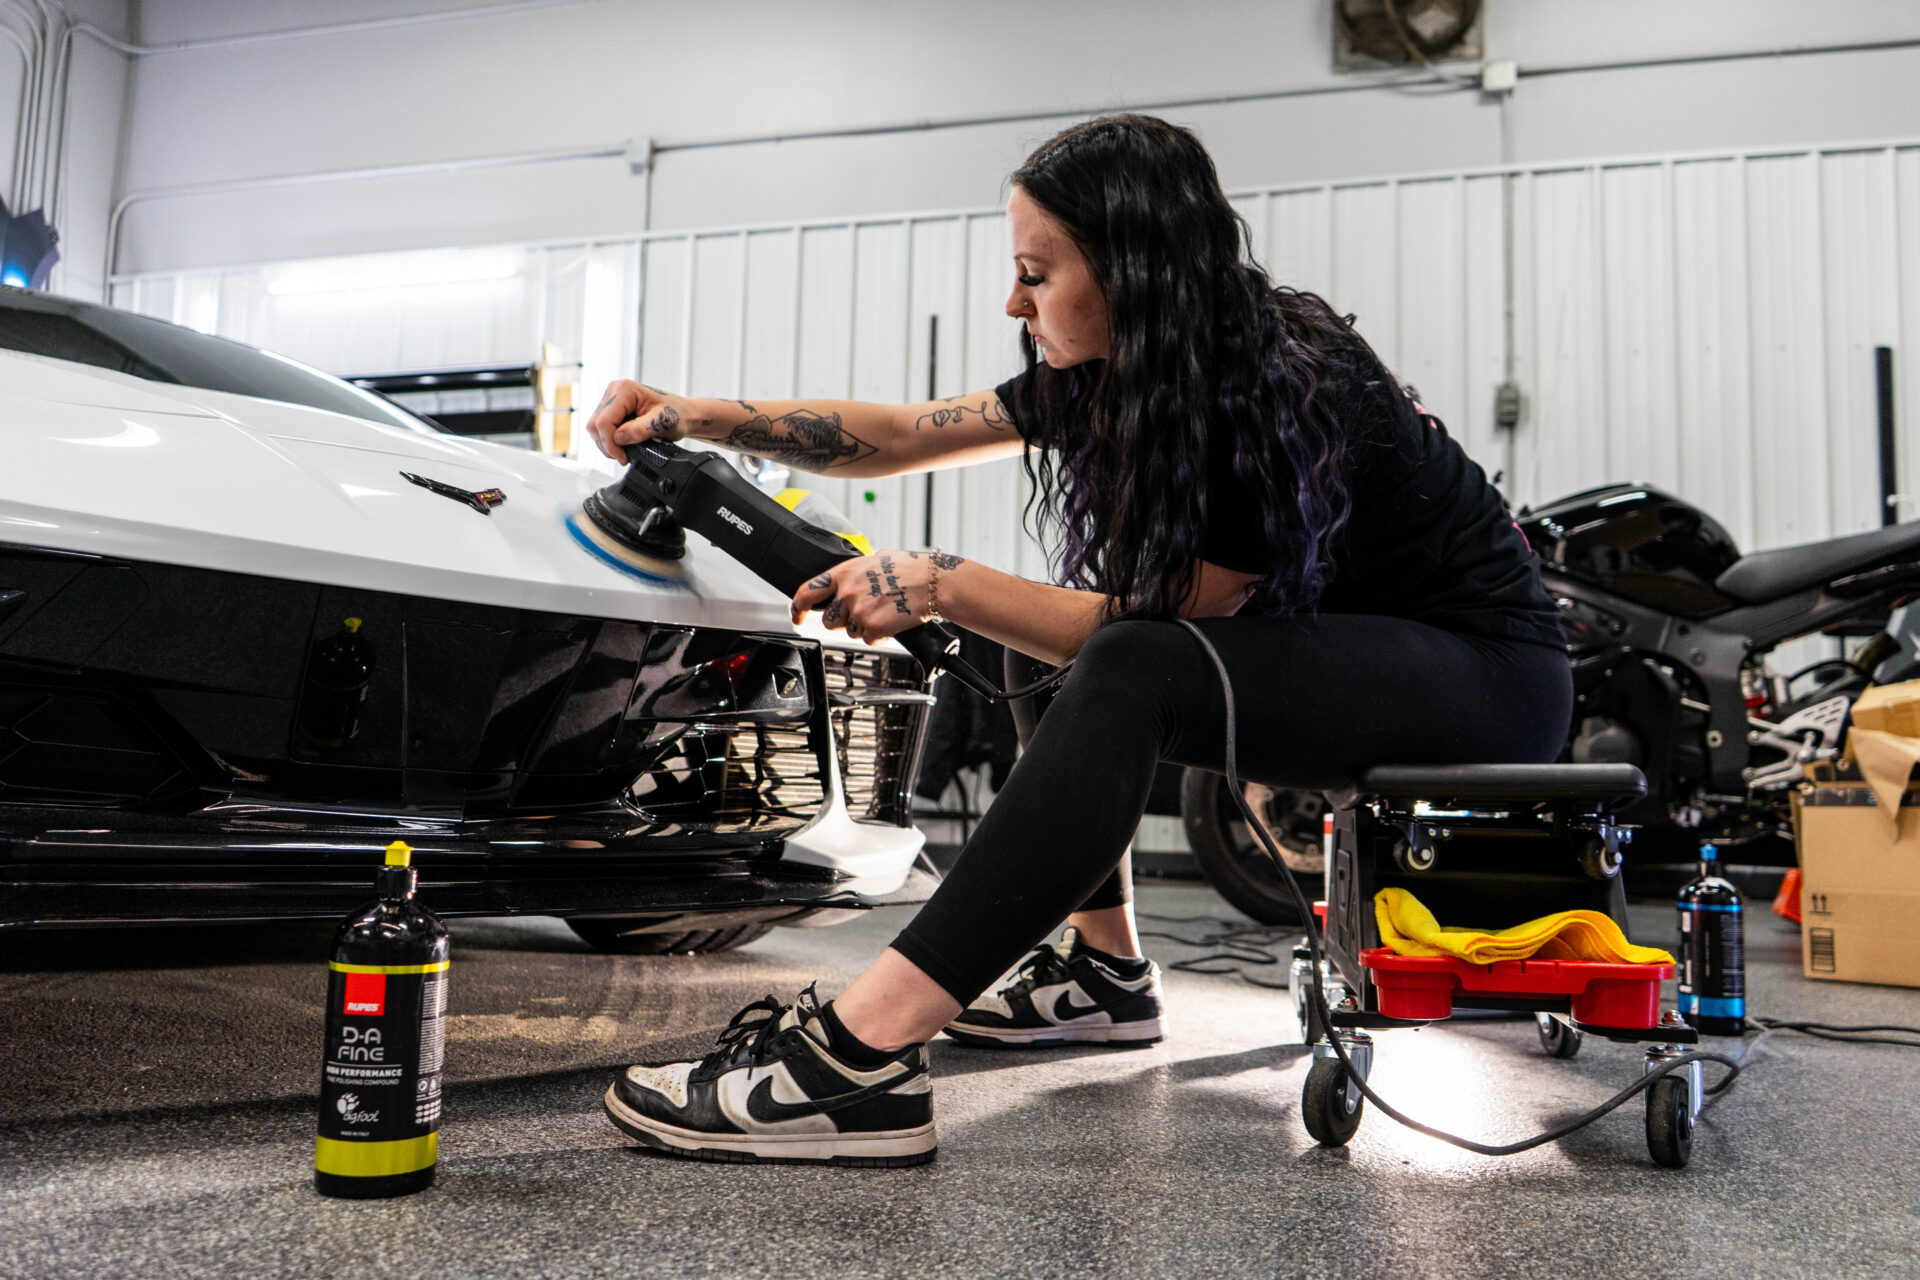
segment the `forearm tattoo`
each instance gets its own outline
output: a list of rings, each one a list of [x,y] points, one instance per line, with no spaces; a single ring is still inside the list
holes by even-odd
[[[964,423],[970,414],[990,429],[1005,430],[1014,425],[997,396],[989,396],[976,404],[955,404],[948,402],[939,408],[916,419],[915,429],[928,428],[937,429]]]
[[[878,448],[846,430],[838,413],[821,415],[805,410],[794,410],[775,419],[760,413],[733,429],[721,443],[741,452],[817,472],[855,463],[876,453]]]
[[[943,572],[950,572],[955,570],[965,562],[963,557],[949,553],[934,552],[929,554],[929,558],[938,569]]]

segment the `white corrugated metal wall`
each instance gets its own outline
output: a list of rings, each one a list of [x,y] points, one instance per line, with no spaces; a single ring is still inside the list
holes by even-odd
[[[1879,522],[1872,348],[1892,345],[1903,390],[1902,492],[1920,493],[1920,423],[1912,408],[1920,355],[1902,336],[1920,330],[1920,142],[1732,155],[1677,156],[1280,187],[1235,195],[1274,279],[1319,291],[1345,311],[1490,472],[1504,469],[1516,505],[1620,478],[1657,484],[1703,505],[1752,550],[1870,528]],[[646,235],[628,241],[523,248],[525,268],[509,279],[323,294],[303,300],[267,294],[264,267],[118,280],[116,302],[269,346],[344,372],[529,358],[543,338],[586,356],[588,386],[632,371],[658,385],[742,398],[812,396],[905,400],[938,396],[991,386],[1017,369],[1014,326],[1001,313],[1009,273],[1002,215],[980,211],[861,221]],[[988,562],[1042,577],[1043,557],[1019,527],[1025,492],[1018,462],[936,476],[933,541]],[[878,543],[919,546],[926,525],[924,478],[819,482]],[[1493,424],[1493,391],[1507,376],[1507,236],[1512,236],[1512,360],[1525,411],[1510,443]],[[938,317],[937,361],[928,351],[932,318]]]

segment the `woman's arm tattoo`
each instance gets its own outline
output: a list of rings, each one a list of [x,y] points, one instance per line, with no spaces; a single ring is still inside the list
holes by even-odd
[[[760,413],[733,429],[721,443],[741,452],[821,473],[835,466],[853,464],[877,452],[877,447],[847,431],[838,412],[823,416],[806,410],[795,410],[774,419]]]
[[[1004,430],[1014,426],[997,396],[988,396],[976,404],[955,404],[950,401],[941,407],[916,419],[915,429],[928,428],[938,429],[963,423],[970,414],[992,430]]]

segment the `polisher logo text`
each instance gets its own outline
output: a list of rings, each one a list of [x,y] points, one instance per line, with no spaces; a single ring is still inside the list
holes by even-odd
[[[348,1015],[383,1017],[386,975],[378,973],[346,973],[343,1012]]]
[[[753,529],[752,525],[732,512],[727,508],[723,506],[717,509],[718,516],[734,526],[745,536],[751,536]]]

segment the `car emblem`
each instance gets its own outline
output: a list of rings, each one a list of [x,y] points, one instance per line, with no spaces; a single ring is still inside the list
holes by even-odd
[[[502,489],[494,488],[478,491],[469,491],[419,475],[403,471],[399,472],[404,479],[438,494],[461,502],[484,514],[490,515],[492,508],[505,502],[507,497]]]

